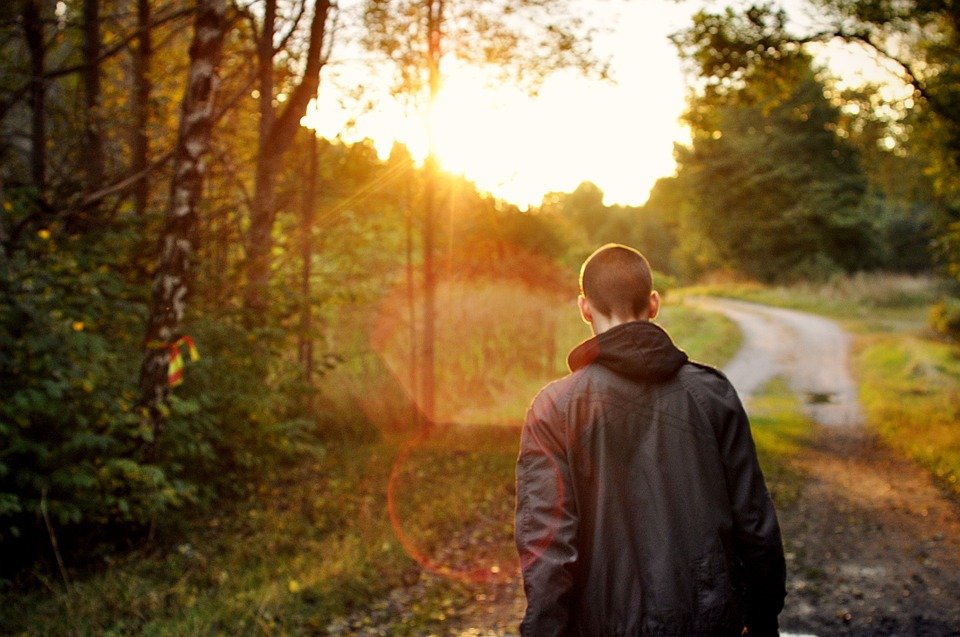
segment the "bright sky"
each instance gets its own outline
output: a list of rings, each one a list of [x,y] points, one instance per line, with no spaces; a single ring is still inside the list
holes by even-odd
[[[490,88],[478,72],[447,72],[437,110],[436,135],[440,160],[447,170],[463,174],[483,190],[522,206],[539,204],[544,194],[551,191],[570,192],[586,179],[594,182],[605,192],[607,203],[643,204],[656,178],[674,172],[673,142],[687,138],[677,120],[683,108],[684,86],[678,59],[666,35],[685,26],[697,3],[676,3],[669,0],[583,0],[600,25],[613,29],[594,46],[601,57],[609,56],[614,84],[588,80],[569,72],[549,78],[535,99],[511,87]],[[388,153],[395,138],[407,144],[416,156],[422,156],[426,145],[422,122],[405,116],[402,106],[388,99],[374,99],[374,108],[358,117],[355,106],[343,108],[335,84],[346,85],[344,78],[370,70],[331,64],[332,81],[322,82],[316,119],[319,132],[329,138],[341,133],[346,141],[372,137],[382,155]],[[356,124],[344,133],[345,122],[353,118]]]
[[[589,80],[569,72],[550,77],[537,97],[531,97],[510,86],[491,88],[478,71],[455,70],[445,61],[444,82],[436,111],[436,134],[439,159],[446,169],[469,177],[480,189],[522,206],[538,205],[547,191],[570,192],[586,179],[597,184],[605,194],[606,204],[644,204],[657,177],[674,174],[673,143],[689,139],[678,120],[684,108],[685,87],[678,57],[668,35],[689,25],[690,17],[704,3],[667,0],[578,0],[598,24],[611,30],[594,44],[601,58],[610,58],[613,83]],[[345,98],[344,89],[362,82],[371,90],[369,67],[358,61],[330,65],[321,84],[319,108],[310,116],[321,135],[332,138],[340,134],[346,142],[371,137],[383,157],[387,155],[395,139],[405,143],[418,159],[425,155],[426,141],[422,116],[405,114],[402,106],[383,94],[367,93],[371,107],[358,115],[357,101]],[[850,58],[836,52],[840,65],[856,65],[858,56]],[[359,0],[341,1],[345,11]]]

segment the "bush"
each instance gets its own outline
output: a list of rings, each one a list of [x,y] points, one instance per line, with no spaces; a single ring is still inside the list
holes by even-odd
[[[932,306],[929,313],[929,324],[938,333],[954,338],[960,338],[960,299],[953,297],[946,297]]]
[[[136,459],[133,453],[150,433],[135,411],[139,348],[134,334],[142,334],[144,322],[141,302],[112,267],[123,252],[113,248],[130,240],[130,234],[116,229],[104,229],[96,245],[85,246],[56,227],[50,227],[23,241],[16,252],[0,260],[0,350],[0,508],[0,546],[37,525],[41,504],[54,524],[67,525],[142,522],[183,501],[188,492],[168,481],[163,468]]]
[[[169,422],[158,444],[158,456],[170,479],[190,490],[200,503],[207,504],[221,494],[242,492],[250,481],[270,472],[280,461],[289,459],[310,440],[312,424],[304,415],[305,391],[298,367],[278,354],[280,339],[269,333],[248,330],[226,319],[214,321],[195,321],[188,328],[200,351],[200,359],[186,364],[184,383],[172,391]]]
[[[277,353],[286,344],[282,335],[263,333],[252,335],[226,320],[195,322],[187,329],[201,349],[201,360],[187,363],[184,384],[172,391],[168,423],[152,454],[144,453],[154,434],[138,408],[138,377],[146,315],[142,284],[131,283],[123,267],[139,235],[121,227],[103,228],[93,242],[52,225],[21,239],[9,255],[0,245],[0,530],[0,562],[5,573],[28,565],[36,556],[37,537],[45,537],[43,510],[66,546],[76,546],[81,537],[98,537],[109,527],[130,529],[150,525],[172,510],[195,504],[206,505],[222,494],[242,492],[258,476],[299,450],[311,423],[302,418],[305,390],[295,364]],[[84,553],[91,547],[80,540]]]

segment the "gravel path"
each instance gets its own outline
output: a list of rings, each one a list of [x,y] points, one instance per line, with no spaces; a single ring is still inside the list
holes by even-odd
[[[725,314],[739,326],[744,336],[743,347],[723,369],[747,406],[751,396],[775,376],[780,376],[787,380],[791,388],[803,401],[810,418],[821,424],[852,429],[862,425],[862,416],[857,397],[857,389],[849,370],[850,336],[834,321],[808,313],[771,307],[740,301],[712,298],[700,298],[690,301],[695,306]]]

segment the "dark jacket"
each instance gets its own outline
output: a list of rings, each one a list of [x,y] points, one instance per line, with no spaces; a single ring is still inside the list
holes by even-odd
[[[739,635],[746,624],[752,636],[777,634],[777,620],[785,595],[785,566],[779,524],[759,466],[747,418],[733,386],[720,371],[690,361],[661,328],[645,320],[619,325],[579,345],[567,359],[573,373],[545,387],[534,400],[524,424],[517,468],[516,536],[528,605],[521,626],[522,635]]]

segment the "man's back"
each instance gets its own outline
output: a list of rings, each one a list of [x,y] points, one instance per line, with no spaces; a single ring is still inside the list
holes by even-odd
[[[520,630],[525,634],[641,635],[680,634],[739,635],[746,622],[753,634],[776,633],[776,617],[783,604],[784,565],[779,527],[758,466],[746,416],[731,385],[718,371],[689,362],[659,327],[645,320],[614,326],[570,353],[572,374],[548,386],[536,397],[525,422],[518,465],[517,539],[529,607]]]

